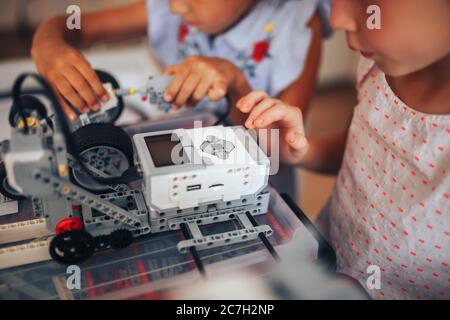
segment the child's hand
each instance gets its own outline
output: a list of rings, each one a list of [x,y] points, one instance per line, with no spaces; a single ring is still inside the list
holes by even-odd
[[[62,41],[48,41],[44,43],[34,43],[32,51],[32,55],[40,74],[44,77],[60,96],[60,100],[66,113],[71,120],[76,120],[76,115],[66,102],[67,101],[81,113],[88,112],[92,110],[96,111],[100,109],[100,101],[108,101],[109,97],[97,75],[89,63],[82,54]]]
[[[294,164],[299,162],[306,154],[309,148],[309,144],[305,136],[302,113],[300,108],[288,105],[280,100],[270,98],[264,91],[255,91],[240,99],[235,106],[243,113],[250,113],[244,125],[250,129],[260,129],[265,128],[272,129],[276,128],[280,129],[280,158],[285,162]]]
[[[225,96],[232,85],[235,78],[236,73],[238,69],[230,62],[226,60],[218,58],[192,56],[185,59],[182,63],[166,68],[165,73],[175,76],[165,92],[164,98],[167,102],[171,102],[175,108],[179,108],[188,102],[194,105],[207,96],[212,101],[218,101]]]

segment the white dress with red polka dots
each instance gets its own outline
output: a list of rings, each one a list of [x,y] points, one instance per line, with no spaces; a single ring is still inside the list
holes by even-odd
[[[329,204],[330,236],[338,257],[338,271],[349,275],[359,280],[373,298],[398,299],[450,299],[450,115],[429,115],[414,110],[403,103],[390,88],[382,71],[371,60],[363,59],[360,65],[358,77],[359,102],[355,109],[349,133],[344,159],[335,190]],[[381,288],[369,290],[366,282],[370,275],[367,269],[369,265],[378,265],[381,271]]]

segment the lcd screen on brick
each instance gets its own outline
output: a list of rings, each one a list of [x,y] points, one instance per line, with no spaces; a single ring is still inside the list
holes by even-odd
[[[172,159],[172,151],[176,146],[178,151],[179,149],[178,159],[183,158],[183,150],[180,144],[179,138],[174,134],[163,134],[165,135],[149,136],[144,138],[148,149],[151,155],[155,167],[161,167],[177,165],[183,163],[175,163],[176,159]]]

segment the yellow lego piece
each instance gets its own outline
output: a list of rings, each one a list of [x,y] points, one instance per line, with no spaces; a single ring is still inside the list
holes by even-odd
[[[33,117],[28,117],[26,118],[26,122],[29,128],[30,127],[38,127],[39,125],[39,120],[37,118]],[[18,128],[20,129],[24,128],[24,123],[23,119],[21,119],[18,124]]]
[[[61,190],[62,193],[64,194],[68,194],[71,190],[68,186],[63,186]]]
[[[272,23],[267,23],[264,27],[264,31],[267,33],[269,33],[273,31],[274,27]]]
[[[63,164],[60,164],[58,167],[59,176],[64,177],[66,177],[68,174],[68,169],[67,165]]]

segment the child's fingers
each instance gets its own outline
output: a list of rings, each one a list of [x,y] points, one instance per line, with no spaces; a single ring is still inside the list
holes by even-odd
[[[191,99],[193,104],[195,105],[201,100],[205,97],[207,96],[208,92],[212,85],[212,79],[211,79],[207,77],[203,77],[195,89],[192,95]]]
[[[86,80],[91,87],[98,98],[105,102],[109,100],[109,96],[108,93],[104,87],[98,76],[89,63],[81,54],[81,63],[74,65]]]
[[[70,121],[74,121],[77,119],[77,115],[76,114],[72,109],[66,102],[64,97],[59,94],[58,89],[54,86],[52,84],[53,90],[60,105],[64,112],[70,120]]]
[[[70,83],[74,89],[78,92],[79,96],[82,98],[89,109],[98,110],[100,107],[95,93],[91,87],[83,76],[74,66],[68,66],[63,70],[63,74]]]
[[[174,104],[180,107],[186,104],[186,103],[192,95],[201,80],[201,74],[195,72],[191,72],[185,80],[182,85],[177,95]]]
[[[173,75],[171,76],[175,75],[176,71],[178,67],[178,65],[171,65],[173,66],[169,66],[165,67],[163,73],[169,75]]]
[[[77,119],[77,115],[74,112],[68,105],[66,102],[62,101],[60,101],[61,107],[62,105],[63,110],[66,114],[70,120],[71,121],[75,121]]]
[[[295,107],[289,106],[279,101],[277,101],[272,107],[264,110],[258,117],[254,119],[254,124],[256,128],[266,127],[271,124],[275,122],[281,122],[283,127],[288,129],[293,128],[298,132],[304,135],[304,130],[302,114],[300,110]]]
[[[244,97],[239,100],[236,105],[237,108],[242,112],[247,113],[251,111],[255,105],[259,104],[263,99],[269,98],[269,96],[266,92],[259,90],[250,93]]]
[[[74,89],[70,83],[65,77],[61,76],[57,76],[52,82],[53,82],[58,93],[64,98],[75,108],[81,113],[83,113],[86,111],[87,107],[85,103]]]
[[[286,132],[285,136],[285,140],[290,148],[292,148],[294,153],[296,152],[303,152],[308,145],[308,142],[304,134],[294,129],[291,129]],[[293,155],[299,155],[298,153],[296,154]]]
[[[260,115],[268,109],[279,103],[279,100],[274,99],[266,98],[253,107],[251,113],[250,113],[248,118],[245,123],[245,124],[248,128],[252,128],[261,127],[261,125],[257,125],[255,122],[260,116]]]
[[[181,67],[173,66],[166,69],[166,72],[171,72],[167,74],[170,74],[174,76],[171,82],[165,91],[164,96],[164,100],[167,102],[172,102],[178,94],[183,84],[188,76],[189,76],[191,68],[189,67]]]
[[[227,82],[223,79],[219,79],[214,82],[212,86],[209,90],[208,93],[208,97],[210,100],[215,101],[222,99],[226,94],[228,86]]]

